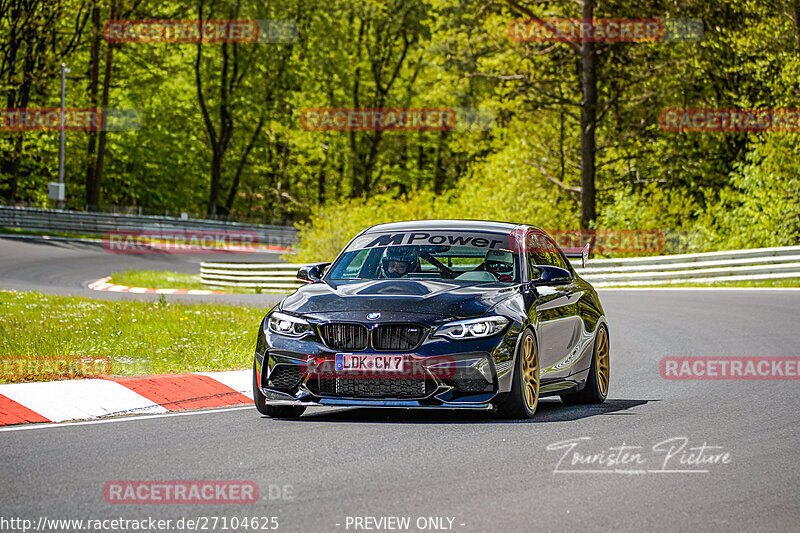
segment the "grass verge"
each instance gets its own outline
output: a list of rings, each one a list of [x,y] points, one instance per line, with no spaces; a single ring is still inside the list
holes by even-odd
[[[67,238],[86,239],[101,241],[103,239],[102,235],[92,234],[85,234],[64,232],[52,231],[37,231],[25,229],[5,227],[0,227],[0,235],[36,236],[61,237]]]
[[[256,289],[241,287],[212,287],[201,282],[198,275],[168,271],[150,270],[130,270],[123,272],[112,273],[110,283],[133,287],[200,290],[213,290],[236,294],[257,293]]]
[[[190,305],[181,303],[125,301],[98,301],[79,297],[46,295],[34,292],[0,292],[0,382],[38,381],[89,376],[95,367],[87,368],[86,361],[106,361],[113,375],[135,375],[198,371],[218,371],[250,368],[256,339],[256,331],[266,311],[262,309],[216,304]],[[37,365],[30,360],[64,362],[62,367],[78,369],[61,375],[58,365]]]

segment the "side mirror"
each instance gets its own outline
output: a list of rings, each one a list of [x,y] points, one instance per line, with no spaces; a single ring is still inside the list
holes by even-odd
[[[323,269],[331,264],[329,263],[317,263],[300,267],[296,277],[301,280],[309,282],[321,281]]]
[[[536,285],[556,285],[570,283],[572,280],[572,274],[567,270],[562,268],[549,265],[536,265],[536,267],[539,271],[539,277],[533,280],[532,283]]]

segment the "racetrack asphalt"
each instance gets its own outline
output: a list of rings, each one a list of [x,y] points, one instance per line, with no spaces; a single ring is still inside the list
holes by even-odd
[[[281,254],[268,252],[245,253],[176,254],[172,253],[118,254],[105,252],[101,242],[93,243],[76,240],[49,240],[36,237],[26,238],[0,236],[0,289],[31,290],[56,294],[73,295],[100,299],[157,300],[161,295],[95,291],[87,288],[87,284],[110,274],[133,269],[140,270],[163,270],[199,274],[201,261],[260,262],[278,262]],[[186,302],[205,302],[214,301],[261,307],[270,307],[284,296],[272,294],[231,294],[220,297],[213,295],[164,295],[169,300],[178,300]]]
[[[37,521],[39,517],[87,519],[119,518],[278,517],[280,531],[354,531],[353,517],[409,516],[413,526],[419,517],[453,517],[452,531],[797,531],[800,517],[799,381],[672,381],[661,378],[658,361],[667,356],[799,356],[797,314],[800,309],[800,291],[599,291],[610,324],[612,374],[609,398],[601,407],[565,406],[556,399],[543,400],[533,421],[499,421],[491,413],[469,412],[314,408],[298,420],[269,420],[250,408],[110,420],[94,423],[0,430],[0,515]],[[261,500],[250,505],[110,504],[103,499],[104,483],[115,480],[253,480],[260,486]],[[72,282],[106,274],[111,265],[71,248],[56,251],[64,266],[59,274],[45,266],[38,272],[10,277],[12,284],[62,287],[76,295]],[[598,469],[560,459],[565,450],[547,450],[549,445],[578,438],[576,450],[587,456],[621,446],[641,446],[644,473],[562,472]],[[698,467],[681,463],[677,454],[665,469],[704,469],[708,472],[660,472],[664,458],[653,446],[678,436],[688,439],[687,448],[704,444],[729,453],[729,463]],[[186,257],[171,257],[147,267],[150,257],[130,268],[191,268]],[[270,499],[270,485],[291,487],[291,499]],[[9,288],[8,258],[0,259],[0,285]]]

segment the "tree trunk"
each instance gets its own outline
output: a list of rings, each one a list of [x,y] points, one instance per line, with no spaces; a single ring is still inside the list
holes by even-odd
[[[16,198],[16,194],[21,156],[23,149],[23,135],[17,133],[14,143],[14,149],[8,154],[4,154],[2,162],[0,165],[0,173],[3,179],[2,183],[4,187],[0,188],[0,192],[5,201],[12,204]]]
[[[99,1],[95,0],[92,4],[91,10],[92,32],[90,54],[89,81],[89,99],[91,107],[98,108],[100,54],[101,38],[102,33]],[[97,209],[99,198],[99,187],[96,180],[96,169],[97,131],[88,131],[87,160],[85,183],[85,203],[87,210],[93,211]]]
[[[320,165],[317,180],[317,202],[319,206],[325,205],[326,193],[326,178],[328,166],[328,158],[330,149],[326,149],[324,159]]]
[[[798,57],[800,57],[800,0],[794,0],[794,20],[796,33],[797,43],[797,47]]]
[[[98,133],[98,137],[97,158],[94,170],[93,201],[89,206],[99,206],[102,179],[104,168],[104,161],[107,133],[104,122],[103,127]],[[115,44],[109,41],[106,45],[105,63],[103,77],[103,88],[100,105],[103,112],[108,108],[113,62],[113,52]],[[115,19],[117,16],[117,0],[111,0],[109,19]]]
[[[434,192],[436,195],[440,195],[444,189],[446,174],[443,162],[443,154],[446,144],[447,131],[440,131],[436,162],[434,172]]]
[[[581,50],[582,68],[582,89],[583,95],[581,113],[581,202],[580,225],[581,229],[586,229],[596,219],[595,195],[595,171],[597,95],[596,58],[594,42],[582,42]],[[594,0],[583,0],[582,18],[584,21],[593,19]]]
[[[264,119],[262,116],[254,132],[239,161],[229,193],[225,204],[226,212],[228,215],[232,209],[236,194],[238,190],[242,173],[247,161],[249,155],[254,147],[257,140],[263,127]]]
[[[10,38],[8,44],[8,53],[9,71],[6,80],[0,80],[4,82],[11,81],[7,94],[7,108],[26,108],[30,98],[34,76],[37,67],[38,59],[37,54],[41,54],[45,49],[45,45],[41,36],[41,29],[29,25],[19,28]],[[14,143],[14,149],[9,153],[4,153],[0,162],[0,193],[9,204],[15,201],[20,168],[24,146],[22,134],[17,134]],[[14,83],[17,55],[21,47],[22,42],[27,42],[25,54],[21,59],[21,68],[20,83]],[[11,14],[13,18],[17,19],[21,18],[23,8],[22,4],[15,4]]]
[[[317,201],[320,206],[324,205],[326,196],[326,172],[324,167],[321,167],[318,173],[317,196],[318,196]]]
[[[95,205],[99,205],[102,179],[104,167],[104,161],[107,131],[105,127],[99,132],[98,139],[98,144],[97,159],[95,167],[94,186],[94,190],[96,194]],[[113,53],[114,43],[108,43],[106,53],[103,87],[103,92],[101,100],[101,104],[103,111],[108,108],[113,60]],[[116,3],[112,2],[112,14]]]
[[[365,196],[368,197],[372,190],[374,183],[372,177],[377,160],[378,150],[383,133],[379,129],[371,139],[370,149],[365,162],[364,163],[364,169],[362,191]]]
[[[207,208],[207,214],[212,216],[217,214],[217,204],[219,196],[221,180],[223,154],[215,148],[212,153],[211,170],[211,178]]]

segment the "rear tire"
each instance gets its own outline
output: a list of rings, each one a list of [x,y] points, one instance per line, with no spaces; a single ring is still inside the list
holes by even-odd
[[[532,419],[538,405],[539,397],[540,371],[539,367],[538,348],[535,337],[531,331],[526,329],[521,338],[518,346],[511,391],[503,402],[498,405],[498,412],[501,417],[511,419]]]
[[[607,328],[602,324],[598,329],[595,339],[591,364],[585,387],[580,392],[561,395],[562,403],[573,405],[578,404],[600,404],[604,402],[607,396],[610,382],[610,348]]]
[[[266,397],[262,392],[259,386],[259,377],[256,364],[254,362],[253,375],[253,390],[254,402],[257,409],[261,414],[274,418],[297,418],[301,416],[307,408],[304,406],[270,406],[266,405]]]

